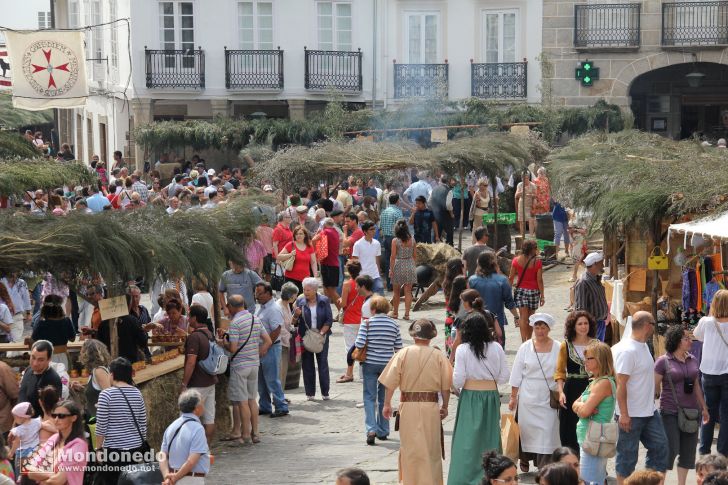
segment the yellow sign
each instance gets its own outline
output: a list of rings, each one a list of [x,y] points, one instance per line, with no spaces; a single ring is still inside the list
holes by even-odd
[[[431,142],[434,143],[443,143],[447,142],[447,133],[448,135],[447,129],[432,129],[431,132]]]
[[[119,296],[117,297],[109,298],[99,301],[99,308],[102,320],[106,320],[119,317],[125,316],[129,314],[128,305],[125,296]]]

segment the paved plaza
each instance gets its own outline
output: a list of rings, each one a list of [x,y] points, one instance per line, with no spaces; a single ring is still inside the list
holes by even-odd
[[[233,448],[220,444],[214,448],[215,460],[210,477],[210,483],[296,484],[334,483],[336,470],[346,467],[355,466],[366,470],[373,482],[380,485],[397,483],[398,433],[393,431],[388,442],[377,441],[376,446],[366,446],[363,409],[356,408],[356,404],[362,401],[362,387],[358,374],[354,383],[338,384],[333,381],[345,371],[345,350],[340,324],[334,324],[329,354],[332,383],[330,401],[322,401],[319,393],[315,402],[306,402],[302,384],[299,389],[285,392],[291,401],[291,416],[274,419],[264,416],[259,419],[262,443],[242,448]],[[566,312],[571,266],[559,265],[545,272],[546,301],[545,310],[554,315],[559,323],[551,333],[552,338],[563,339],[563,322]],[[444,301],[441,291],[422,310],[412,313],[414,317],[431,318],[436,322],[440,333],[433,343],[443,349]],[[444,422],[446,449],[444,468],[446,478],[449,464],[450,443],[457,410],[457,398],[453,396],[450,401],[449,415]],[[510,324],[506,330],[507,338],[506,353],[510,365],[513,361],[521,339],[518,330]],[[408,322],[399,321],[405,345],[413,343],[407,332]],[[533,473],[522,477],[522,483],[533,483]],[[678,483],[673,471],[668,477],[666,484]],[[614,459],[609,460],[610,476],[614,477]],[[502,412],[507,412],[507,399],[502,399]],[[501,386],[501,393],[509,394],[509,386]],[[639,468],[644,466],[644,453],[640,454]],[[694,483],[694,473],[690,472],[687,483]]]

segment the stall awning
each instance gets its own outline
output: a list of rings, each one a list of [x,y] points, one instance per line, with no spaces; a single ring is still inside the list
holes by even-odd
[[[673,235],[684,234],[685,238],[684,246],[687,246],[687,237],[694,235],[702,236],[705,240],[712,239],[719,240],[728,242],[728,212],[726,212],[688,222],[676,224],[671,224],[668,229],[668,254],[669,252],[669,240]]]

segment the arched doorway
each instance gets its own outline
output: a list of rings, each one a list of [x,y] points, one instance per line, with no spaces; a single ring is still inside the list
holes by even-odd
[[[696,135],[714,143],[719,138],[728,138],[728,66],[722,64],[703,62],[678,64],[649,71],[635,78],[630,87],[631,107],[635,117],[635,126],[642,130],[656,132],[674,139],[683,139]]]

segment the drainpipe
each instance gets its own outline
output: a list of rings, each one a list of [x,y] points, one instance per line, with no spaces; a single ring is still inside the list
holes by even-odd
[[[376,102],[377,88],[376,84],[377,78],[377,63],[378,59],[377,50],[378,31],[377,8],[378,0],[373,0],[373,32],[372,71],[372,109],[376,109]]]

